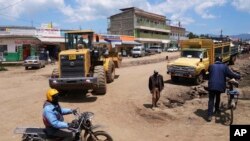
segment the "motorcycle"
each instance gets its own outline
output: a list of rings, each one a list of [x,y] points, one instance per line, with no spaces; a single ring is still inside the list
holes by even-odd
[[[90,112],[86,112],[80,113],[78,108],[77,113],[73,114],[75,115],[75,119],[72,122],[74,126],[74,128],[70,128],[74,133],[75,131],[75,141],[113,141],[112,137],[106,132],[104,131],[92,131],[95,129],[101,126],[97,125],[95,126],[93,125],[92,124],[92,119],[94,115],[94,113]],[[29,128],[17,127],[14,131],[15,134],[23,134],[22,139],[22,141],[57,141],[61,139],[58,137],[48,136],[46,133],[45,128]],[[82,137],[82,130],[84,130],[85,131]]]

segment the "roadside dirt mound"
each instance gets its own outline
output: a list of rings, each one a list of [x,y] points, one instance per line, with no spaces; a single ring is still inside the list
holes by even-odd
[[[136,59],[132,61],[126,62],[122,62],[121,67],[126,67],[135,66],[149,64],[161,62],[168,60],[173,60],[178,58],[178,56],[169,55],[171,56],[165,55],[167,56],[161,56],[157,58],[154,58],[142,60],[140,59],[141,60],[136,60]]]
[[[165,121],[171,121],[176,119],[176,115],[173,111],[169,110],[168,111],[164,110],[165,109],[161,107],[153,109],[149,108],[145,109],[147,108],[138,108],[137,106],[136,111],[136,113],[141,116],[144,120],[150,123],[158,124],[165,123],[167,122]]]
[[[233,69],[239,72],[240,72],[240,73],[242,77],[240,81],[239,82],[239,88],[241,91],[241,93],[240,98],[242,99],[246,99],[250,100],[250,84],[249,86],[250,82],[250,62],[249,64],[250,59],[250,55],[248,53],[247,55],[245,54],[243,58],[243,59],[240,60],[240,64],[239,62],[238,65],[232,68]]]

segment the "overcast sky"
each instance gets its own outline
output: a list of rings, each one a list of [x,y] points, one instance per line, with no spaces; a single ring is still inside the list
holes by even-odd
[[[43,23],[47,23],[52,22],[54,26],[63,29],[92,29],[99,33],[107,33],[107,17],[108,17],[121,11],[118,9],[129,7],[137,7],[149,12],[151,12],[163,15],[170,20],[172,24],[177,25],[178,21],[180,21],[182,26],[186,28],[189,31],[199,34],[220,34],[220,30],[223,30],[223,34],[232,35],[243,33],[250,33],[250,0],[0,0],[0,26],[12,25],[33,26],[39,27]]]

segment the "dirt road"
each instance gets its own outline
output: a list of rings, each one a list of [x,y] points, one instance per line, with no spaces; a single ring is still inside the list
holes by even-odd
[[[224,125],[221,121],[222,117],[217,117],[209,123],[205,121],[208,98],[199,98],[188,101],[182,106],[178,106],[175,108],[169,108],[164,105],[168,97],[172,95],[177,96],[190,90],[190,85],[176,85],[171,83],[169,75],[166,74],[166,62],[159,63],[149,64],[145,65],[121,68],[116,70],[117,79],[113,83],[109,84],[107,94],[103,96],[94,96],[88,93],[86,98],[81,94],[75,94],[61,99],[61,103],[62,107],[74,108],[78,107],[83,111],[90,111],[95,112],[94,123],[105,125],[102,129],[108,131],[116,141],[162,141],[167,140],[172,141],[176,140],[183,141],[209,141],[214,140],[225,141],[229,141],[229,126]],[[26,127],[28,126],[43,127],[42,118],[42,106],[45,99],[45,91],[49,88],[48,79],[55,65],[49,65],[44,68],[37,70],[31,70],[27,71],[22,67],[10,67],[8,71],[0,72],[0,101],[1,105],[0,110],[0,125],[1,141],[16,141],[20,140],[20,135],[13,134],[14,128],[18,126]],[[155,110],[149,109],[151,102],[151,95],[148,89],[148,77],[152,74],[154,69],[158,70],[164,77],[165,83],[165,87],[160,100],[160,108]],[[235,124],[250,124],[250,100],[240,100],[236,114]],[[70,121],[74,116],[67,116],[65,121]],[[226,101],[225,95],[221,100]],[[249,90],[249,85],[244,88]]]

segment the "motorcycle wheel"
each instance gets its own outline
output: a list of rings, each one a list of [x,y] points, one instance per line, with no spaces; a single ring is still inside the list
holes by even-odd
[[[37,137],[37,136],[26,134],[25,133],[22,137],[22,141],[44,141],[44,140]]]
[[[113,141],[112,137],[106,132],[104,131],[97,131],[95,132],[87,138],[87,141]],[[95,140],[93,137],[93,136],[96,138]]]

